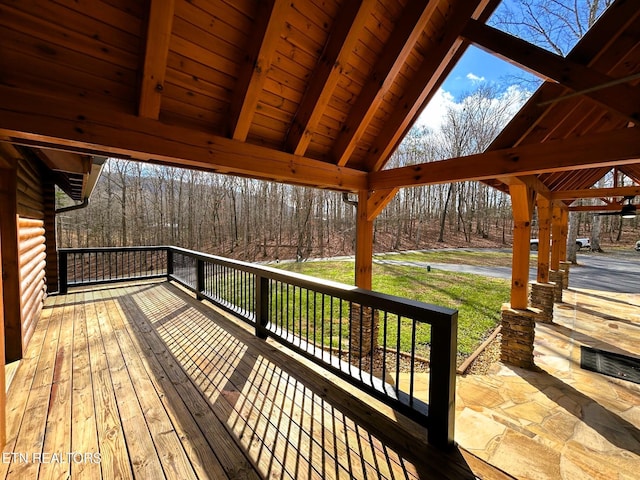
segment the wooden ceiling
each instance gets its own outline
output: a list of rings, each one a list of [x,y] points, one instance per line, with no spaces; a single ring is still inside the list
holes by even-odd
[[[38,148],[42,152],[61,150],[83,157],[89,155],[114,156],[344,191],[374,190],[419,184],[478,179],[505,189],[504,177],[533,175],[548,190],[588,188],[615,164],[638,180],[640,97],[637,75],[640,71],[640,7],[636,1],[618,0],[567,58],[558,57],[485,25],[500,0],[155,0],[145,1],[117,0],[1,0],[0,5],[0,140]],[[388,158],[471,42],[545,77],[548,81],[485,154],[384,171]]]

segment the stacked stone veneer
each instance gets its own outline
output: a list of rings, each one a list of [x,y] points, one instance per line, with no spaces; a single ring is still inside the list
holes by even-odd
[[[530,308],[526,310],[513,309],[508,305],[504,305],[502,309],[501,348],[501,361],[506,364],[512,365],[523,368],[530,369],[534,368],[534,359],[533,355],[535,332],[535,319],[540,313],[538,309]]]
[[[565,275],[563,271],[559,270],[549,270],[549,279],[551,284],[552,282],[555,286],[554,291],[554,298],[555,302],[563,302],[563,292]]]
[[[569,285],[569,275],[570,267],[571,263],[569,262],[561,261],[559,267],[559,271],[561,271],[563,276],[563,289],[567,289]]]
[[[352,304],[350,314],[350,340],[349,344],[352,357],[370,356],[372,349],[372,344],[374,351],[377,347],[377,343],[379,328],[379,312],[369,307],[363,307],[360,305]]]
[[[540,314],[537,320],[546,323],[552,323],[553,319],[553,311],[556,287],[554,283],[544,283],[532,282],[530,292],[530,304],[532,307],[540,310]]]

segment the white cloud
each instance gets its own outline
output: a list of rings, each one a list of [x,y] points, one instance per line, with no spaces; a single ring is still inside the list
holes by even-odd
[[[452,93],[439,88],[419,117],[415,125],[418,126],[426,126],[436,133],[440,128],[446,113],[448,109],[458,110],[463,108],[464,98],[461,98],[457,103]],[[495,98],[491,99],[491,104],[495,105],[500,104],[508,105],[505,121],[509,119],[517,112],[530,96],[532,92],[517,85],[511,85],[503,92]]]
[[[456,103],[452,94],[440,88],[439,88],[416,122],[416,125],[425,126],[435,131],[439,130],[446,112],[448,108],[455,107]]]
[[[478,76],[470,72],[465,77],[475,83],[485,81],[485,77],[483,76]]]

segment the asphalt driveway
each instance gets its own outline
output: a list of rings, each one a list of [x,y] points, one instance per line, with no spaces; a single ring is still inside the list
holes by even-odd
[[[571,265],[570,282],[570,287],[600,290],[621,293],[640,293],[640,252],[630,251],[629,252],[593,253],[578,253],[578,265]],[[487,276],[509,279],[511,278],[511,267],[489,267],[454,264],[419,262],[408,262],[384,259],[386,260],[374,260],[374,262],[384,264],[403,264],[435,269],[477,274]],[[536,275],[536,268],[531,268],[530,273],[530,279],[534,279]]]

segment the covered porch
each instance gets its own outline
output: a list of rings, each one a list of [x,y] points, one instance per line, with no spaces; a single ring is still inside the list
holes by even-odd
[[[10,383],[8,394],[7,442],[0,478],[45,478],[51,473],[78,478],[401,478],[560,478],[583,477],[631,478],[640,466],[640,387],[634,383],[580,369],[580,345],[638,355],[639,295],[572,289],[565,291],[564,300],[555,310],[553,323],[536,325],[536,372],[497,363],[489,374],[458,377],[456,395],[456,448],[448,453],[427,444],[423,428],[275,341],[258,339],[246,323],[206,302],[200,302],[173,281],[156,280],[72,288],[68,294],[49,297],[34,336]],[[47,452],[47,459],[22,458],[30,452]],[[64,453],[59,462],[51,455]],[[66,452],[78,452],[70,459]]]
[[[258,339],[246,324],[206,302],[200,302],[174,282],[148,280],[138,284],[124,283],[72,288],[68,294],[48,297],[33,337],[8,388],[7,441],[0,473],[1,478],[47,478],[51,474],[63,478],[250,478],[509,478],[459,447],[448,453],[427,444],[424,429],[336,377],[273,341]],[[47,457],[34,459],[32,452],[46,452]]]

